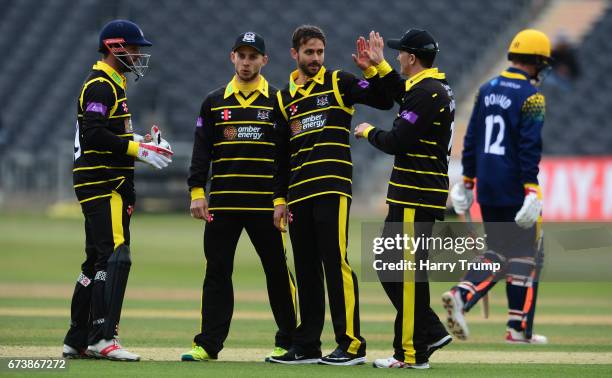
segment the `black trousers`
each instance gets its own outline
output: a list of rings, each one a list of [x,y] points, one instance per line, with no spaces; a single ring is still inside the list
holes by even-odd
[[[300,324],[297,328],[294,337],[294,346],[306,350],[320,350],[321,344],[320,339],[324,325],[325,307],[325,299],[324,276],[327,284],[330,309],[336,341],[339,347],[352,354],[365,353],[365,339],[360,336],[359,306],[357,277],[350,267],[347,256],[348,234],[348,220],[350,201],[349,197],[338,195],[323,195],[298,202],[289,207],[294,217],[289,227],[294,256],[300,304]]]
[[[107,261],[115,250],[122,244],[129,246],[130,242],[129,224],[133,207],[133,195],[124,195],[112,190],[112,192],[80,204],[85,220],[85,248],[86,258],[81,267],[81,272],[79,276],[73,293],[71,305],[71,320],[70,327],[64,339],[64,343],[78,349],[82,349],[89,345],[94,344],[102,338],[111,338],[115,335],[103,335],[104,320],[107,315],[107,311],[104,298]]]
[[[398,360],[408,363],[423,363],[428,361],[428,345],[439,340],[448,334],[435,312],[430,308],[430,294],[426,271],[397,271],[391,274],[379,272],[382,286],[397,312],[394,327],[394,357]],[[383,232],[383,237],[387,238],[405,234],[411,237],[431,237],[435,217],[421,209],[406,208],[390,205]],[[380,257],[386,262],[397,262],[404,259],[416,262],[428,259],[428,251],[421,248],[416,251],[398,250],[385,250]]]
[[[204,348],[211,357],[217,357],[229,332],[234,303],[232,277],[234,257],[238,241],[243,229],[245,228],[262,264],[266,278],[268,294],[272,312],[278,328],[274,345],[288,349],[291,344],[296,324],[296,310],[295,287],[292,276],[287,266],[284,241],[281,233],[274,227],[272,214],[268,212],[263,213],[249,212],[216,212],[212,222],[206,224],[204,234],[204,252],[206,260],[206,270],[203,284],[200,333],[194,337],[194,342]]]

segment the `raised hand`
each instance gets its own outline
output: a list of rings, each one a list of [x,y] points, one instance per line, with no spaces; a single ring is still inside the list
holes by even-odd
[[[379,32],[371,31],[369,35],[368,44],[369,47],[367,53],[372,65],[377,65],[385,60],[384,55],[384,41]]]
[[[369,57],[368,52],[369,48],[367,40],[361,35],[356,42],[356,53],[352,55],[354,61],[357,66],[363,71],[372,65],[371,61]]]

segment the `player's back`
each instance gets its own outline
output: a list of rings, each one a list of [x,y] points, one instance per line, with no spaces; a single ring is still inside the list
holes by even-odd
[[[514,68],[510,68],[480,87],[465,140],[463,159],[464,175],[477,178],[478,199],[481,204],[492,206],[510,206],[522,204],[524,195],[523,183],[537,182],[537,166],[539,162],[541,150],[540,130],[543,122],[544,98],[530,82],[526,73]]]

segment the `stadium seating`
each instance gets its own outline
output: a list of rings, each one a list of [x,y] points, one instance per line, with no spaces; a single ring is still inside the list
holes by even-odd
[[[495,35],[504,32],[529,4],[530,0],[484,3],[478,0],[424,0],[375,2],[363,0],[264,1],[252,2],[229,0],[223,2],[182,0],[134,1],[110,0],[46,0],[2,0],[0,4],[0,47],[5,55],[0,61],[0,104],[7,150],[33,147],[65,150],[73,141],[78,91],[91,66],[97,58],[97,36],[102,24],[113,18],[128,18],[140,24],[148,38],[154,43],[148,76],[135,85],[130,79],[128,91],[135,129],[142,131],[154,121],[160,125],[169,140],[190,142],[201,102],[208,92],[226,83],[234,72],[228,55],[235,38],[241,32],[252,30],[264,35],[271,60],[263,72],[271,83],[279,87],[284,85],[295,65],[289,54],[292,31],[300,24],[309,23],[321,26],[327,35],[326,67],[340,68],[359,74],[351,59],[356,38],[375,28],[386,38],[398,38],[410,27],[426,28],[439,40],[441,51],[436,64],[447,74],[452,87],[470,79],[467,74],[475,61],[496,44]],[[393,114],[360,106],[354,122],[366,121],[389,128]],[[356,178],[377,153],[364,143],[356,143],[354,151]],[[177,152],[177,162],[174,167],[184,174],[189,162]],[[397,67],[396,52],[387,49],[387,59]]]
[[[365,1],[308,2],[292,1],[280,2],[262,1],[250,8],[241,1],[225,1],[221,7],[217,2],[169,1],[123,2],[116,17],[127,17],[141,24],[148,38],[155,43],[149,76],[136,86],[130,85],[131,102],[146,107],[132,106],[140,116],[154,110],[160,115],[175,138],[190,139],[192,128],[201,100],[209,91],[226,82],[233,72],[228,56],[234,37],[242,31],[254,30],[265,36],[271,60],[264,72],[272,83],[282,87],[294,65],[289,55],[291,33],[298,24],[307,23],[319,24],[328,34],[327,65],[357,72],[350,57],[356,37],[373,29],[380,30],[385,37],[397,37],[410,26],[428,28],[439,40],[442,51],[438,64],[448,73],[451,83],[458,81],[466,68],[490,40],[495,30],[503,28],[519,4],[496,2],[483,6],[479,1],[393,1],[382,4]],[[56,131],[62,138],[72,136],[75,94],[96,56],[97,32],[105,20],[100,13],[112,7],[93,0],[74,2],[67,0],[53,0],[42,2],[34,0],[2,1],[0,16],[0,49],[11,54],[1,61],[0,94],[5,122],[13,139],[21,146],[31,143],[32,138],[44,131]],[[373,122],[387,122],[388,116],[372,113]],[[388,59],[394,62],[394,52],[388,51]],[[473,22],[462,22],[468,15]]]
[[[607,79],[609,69],[612,65],[612,46],[609,39],[612,34],[612,7],[608,9],[591,31],[577,47],[577,56],[582,68],[581,73],[569,91],[548,85],[544,81],[543,88],[547,100],[546,119],[543,133],[545,153],[557,155],[596,155],[609,154],[612,150],[612,129],[609,125],[609,107],[611,103],[612,82]]]

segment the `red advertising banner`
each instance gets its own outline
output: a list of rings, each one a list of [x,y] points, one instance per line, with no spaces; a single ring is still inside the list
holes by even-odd
[[[541,161],[539,178],[543,193],[543,219],[550,221],[605,221],[612,220],[612,156],[607,157],[555,157],[545,158]],[[471,211],[474,219],[480,219],[480,211],[476,202]]]

